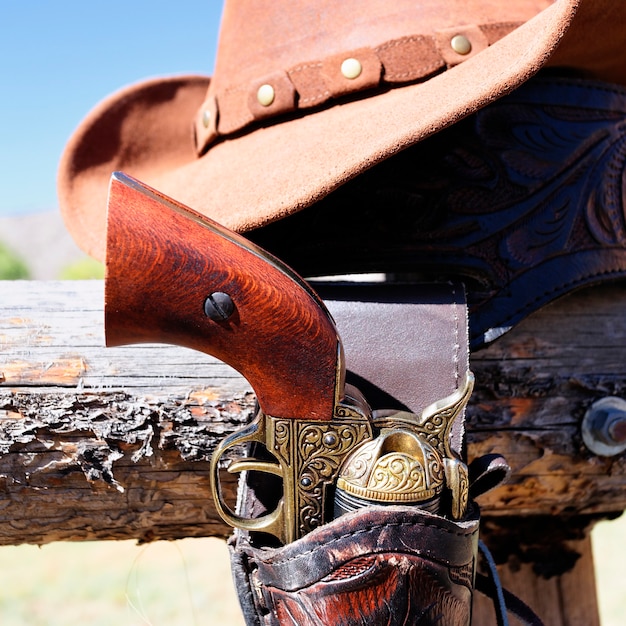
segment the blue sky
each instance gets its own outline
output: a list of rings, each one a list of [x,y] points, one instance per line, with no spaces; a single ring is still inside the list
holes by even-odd
[[[0,0],[0,216],[57,209],[56,174],[59,158],[67,139],[86,113],[104,97],[124,86],[149,77],[187,73],[211,74],[212,70],[222,4],[220,0],[177,0],[170,2],[159,0]]]

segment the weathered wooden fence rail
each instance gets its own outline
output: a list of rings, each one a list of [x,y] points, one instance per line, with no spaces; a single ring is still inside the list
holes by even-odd
[[[207,535],[225,536],[229,532],[215,513],[209,491],[208,460],[216,442],[249,420],[255,401],[248,384],[239,374],[213,358],[183,348],[149,345],[108,349],[104,347],[102,281],[81,282],[0,282],[0,544],[37,543],[65,540],[136,538],[143,541]],[[469,457],[493,451],[505,454],[514,471],[507,484],[482,497],[480,503],[486,520],[529,520],[573,520],[571,534],[563,533],[562,540],[583,540],[585,520],[626,509],[626,456],[600,457],[587,450],[580,435],[580,422],[591,403],[605,396],[626,397],[626,291],[623,284],[585,290],[562,299],[529,318],[489,348],[472,355],[471,364],[478,383],[468,414]],[[231,479],[225,490],[235,490]]]
[[[217,438],[238,428],[248,417],[254,401],[247,384],[236,372],[214,359],[186,349],[168,346],[139,346],[108,349],[104,347],[103,310],[103,283],[97,282],[0,282],[0,475],[2,494],[0,502],[0,544],[41,543],[57,540],[137,538],[141,540],[213,535],[224,536],[228,531],[214,511],[209,489],[208,460]]]

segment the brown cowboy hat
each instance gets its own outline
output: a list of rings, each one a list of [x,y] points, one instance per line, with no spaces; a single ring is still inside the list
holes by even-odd
[[[519,86],[543,66],[573,68],[585,76],[626,84],[626,2],[611,0],[365,0],[323,0],[311,1],[225,0],[214,77],[188,76],[143,82],[112,95],[90,113],[71,138],[62,157],[58,179],[61,210],[71,233],[86,252],[103,259],[107,190],[112,171],[120,169],[235,230],[246,232],[305,208],[369,168],[463,118]]]

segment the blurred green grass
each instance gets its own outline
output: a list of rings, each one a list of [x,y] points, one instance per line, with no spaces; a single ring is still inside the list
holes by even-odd
[[[89,257],[84,257],[61,268],[59,275],[59,280],[80,280],[103,279],[105,275],[105,269],[104,264]]]
[[[123,626],[243,626],[232,582],[225,543],[219,539],[207,538],[154,543],[140,546],[131,541],[68,543],[55,543],[39,547],[30,545],[2,547],[0,551],[0,622],[4,626]]]

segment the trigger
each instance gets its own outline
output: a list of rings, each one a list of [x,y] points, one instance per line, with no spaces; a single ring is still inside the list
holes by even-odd
[[[245,471],[258,471],[282,477],[282,473],[279,464],[252,458],[245,458],[247,459],[232,462],[227,469],[228,473],[233,473]]]

